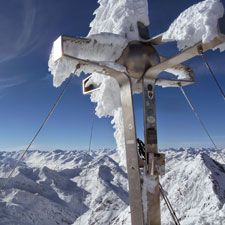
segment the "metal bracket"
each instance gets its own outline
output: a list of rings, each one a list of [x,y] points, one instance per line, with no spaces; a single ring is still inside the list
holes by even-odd
[[[83,94],[90,94],[97,90],[99,90],[100,86],[101,85],[94,84],[93,82],[89,85],[87,85],[90,80],[92,76],[91,74],[90,76],[89,76],[82,81],[82,84]]]
[[[150,171],[148,172],[152,175],[158,176],[161,175],[159,176],[165,175],[165,154],[161,153],[150,153],[148,154],[149,158],[149,162],[148,166]]]

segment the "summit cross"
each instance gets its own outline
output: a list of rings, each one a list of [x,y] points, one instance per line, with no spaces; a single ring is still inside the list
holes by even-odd
[[[88,60],[83,57],[78,57],[85,52],[85,48],[78,47],[88,45],[101,47],[106,44],[94,38],[78,38],[65,36],[61,36],[55,41],[53,49],[54,51],[54,61],[56,62],[61,59],[75,61],[76,65],[74,68],[75,73],[82,67],[88,66],[92,69],[87,72],[95,72],[112,77],[118,82],[120,89],[120,93],[123,116],[126,156],[128,178],[131,215],[131,219],[132,225],[161,225],[160,204],[160,193],[159,176],[165,175],[165,155],[158,152],[157,135],[155,97],[155,85],[164,82],[169,86],[178,87],[188,85],[194,82],[193,69],[181,63],[221,44],[225,42],[225,31],[224,29],[225,19],[224,17],[218,21],[218,35],[211,41],[207,43],[200,42],[180,52],[176,55],[170,58],[166,58],[159,55],[153,45],[161,45],[165,43],[162,39],[162,34],[150,39],[148,28],[143,23],[139,22],[137,24],[139,35],[139,40],[134,40],[127,43],[121,54],[115,61],[116,66],[111,66],[98,61],[92,60]],[[140,157],[137,147],[136,127],[134,114],[133,95],[136,92],[141,92],[143,96],[144,126],[144,134],[145,152],[143,157]],[[157,78],[159,73],[171,68],[184,70],[188,74],[190,79],[182,79]],[[100,84],[90,83],[91,75],[83,81],[83,94],[89,94],[97,90]],[[70,48],[68,43],[73,44],[77,52]],[[147,195],[147,201],[143,203],[143,195]],[[119,69],[120,66],[126,67],[126,70]],[[113,46],[108,45],[108,48],[113,50]]]

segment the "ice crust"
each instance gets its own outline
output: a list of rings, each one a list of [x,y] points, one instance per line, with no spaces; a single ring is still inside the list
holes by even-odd
[[[190,79],[189,72],[184,69],[178,68],[180,69],[174,68],[170,68],[164,71],[172,74],[176,76],[178,80],[179,79],[184,80],[188,80]]]
[[[137,25],[137,21],[142,22],[145,26],[149,26],[148,8],[148,4],[147,0],[122,0],[118,1],[106,0],[97,0],[100,5],[94,12],[95,18],[90,24],[91,29],[88,35],[97,34],[103,32],[107,32],[121,35],[129,41],[134,40],[138,40],[139,38],[138,30]]]
[[[119,35],[126,39],[128,42],[132,40],[140,40],[138,32],[137,23],[138,21],[142,23],[147,26],[149,25],[148,10],[148,4],[147,0],[123,0],[119,1],[99,0],[98,2],[100,5],[98,9],[94,12],[95,16],[94,20],[90,24],[91,29],[88,35],[94,35],[103,32],[107,32]],[[117,145],[118,150],[121,155],[121,165],[125,165],[125,159],[124,132],[122,116],[122,111],[120,99],[120,91],[118,83],[114,79],[100,74],[94,73],[92,78],[96,81],[97,79],[101,85],[100,89],[91,95],[91,101],[97,102],[96,115],[100,117],[106,116],[113,116],[112,123],[115,130],[114,135]]]
[[[148,205],[147,194],[148,192],[154,194],[155,192],[155,188],[158,183],[157,178],[156,176],[150,175],[146,175],[146,173],[143,177],[142,194],[142,199],[144,214],[144,218],[146,225],[147,223],[147,215]]]
[[[214,39],[217,35],[217,25],[218,19],[224,15],[224,8],[222,3],[218,0],[205,0],[194,5],[190,7],[181,13],[176,20],[172,23],[167,31],[163,35],[162,41],[177,41],[177,47],[181,50],[192,46],[200,41],[206,43]]]
[[[86,40],[81,38],[80,41],[75,42],[70,40],[63,42],[63,48],[64,54],[77,58],[90,61],[91,62],[96,62],[102,65],[110,67],[115,69],[118,71],[124,71],[127,69],[121,65],[115,63],[115,60],[119,58],[127,44],[127,40],[120,35],[108,33],[98,33],[100,34],[92,35],[88,36]],[[51,53],[49,61],[49,69],[53,76],[53,84],[55,87],[59,87],[65,79],[69,77],[71,73],[75,73],[78,77],[81,72],[88,73],[92,73],[96,66],[85,65],[81,65],[78,70],[76,68],[80,61],[72,59],[63,57],[56,61],[54,59],[55,51],[58,49],[53,45],[52,53]]]

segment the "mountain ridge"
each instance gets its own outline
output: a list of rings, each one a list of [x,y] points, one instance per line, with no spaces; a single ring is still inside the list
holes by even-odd
[[[0,225],[11,224],[25,225],[38,224],[47,224],[51,225],[60,224],[71,224],[75,225],[84,224],[114,225],[119,224],[130,225],[129,199],[126,169],[119,165],[120,160],[119,155],[115,150],[104,150],[92,151],[90,155],[84,151],[70,151],[58,150],[51,152],[31,151],[26,155],[8,184],[0,195]],[[187,149],[179,148],[181,149],[174,149],[162,150],[166,155],[166,175],[161,178],[161,183],[177,214],[180,219],[182,225],[199,224],[221,225],[225,219],[225,172],[224,165],[215,160],[220,159],[214,150],[210,149],[195,149],[191,148]],[[19,152],[5,152],[0,152],[0,182],[2,182],[14,165],[19,156]],[[162,211],[162,224],[169,225],[174,223],[162,199],[161,209]],[[83,202],[83,211],[81,212],[81,202]],[[220,154],[224,154],[224,149]]]

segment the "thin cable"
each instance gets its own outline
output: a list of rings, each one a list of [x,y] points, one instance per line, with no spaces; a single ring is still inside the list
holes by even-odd
[[[180,85],[179,84],[180,89],[187,101],[192,110],[197,118],[200,122],[203,128],[210,139],[212,143],[217,151],[219,155],[225,164],[225,159],[224,161],[223,157],[219,152],[219,150],[213,139],[209,133],[206,127],[200,117],[195,109],[191,103],[189,99],[184,91],[183,87]]]
[[[206,66],[210,72],[213,78],[216,83],[216,84],[220,91],[222,95],[224,100],[225,100],[225,95],[218,81],[215,76],[215,75],[210,66],[202,50],[199,51],[199,52],[202,57],[203,61],[204,61]]]
[[[163,198],[164,199],[167,206],[175,223],[175,225],[180,225],[179,220],[177,217],[175,212],[168,198],[166,198],[168,197],[164,195],[164,191],[161,184],[159,182],[159,186],[160,192]],[[138,146],[137,148],[139,152],[140,157],[143,156],[144,156],[145,150],[145,144],[139,139],[137,139]]]
[[[163,198],[164,199],[167,206],[173,219],[175,223],[175,225],[180,225],[179,219],[178,219],[174,210],[168,198],[164,193],[164,191],[161,184],[159,182],[160,192]]]
[[[62,91],[57,99],[56,103],[53,106],[45,119],[39,129],[36,133],[35,135],[25,150],[17,161],[17,162],[12,170],[5,181],[1,184],[0,189],[0,194],[5,187],[9,181],[15,170],[31,146],[36,138],[37,137],[44,126],[53,112],[58,103],[72,80],[75,74],[72,74],[70,78]]]
[[[81,224],[81,216],[83,213],[84,199],[84,195],[86,183],[87,174],[89,166],[90,156],[91,147],[93,132],[94,125],[95,113],[95,105],[94,108],[92,118],[91,130],[90,134],[89,143],[88,152],[88,156],[87,165],[85,169],[84,181],[84,185],[82,186],[84,186],[82,194],[82,200],[81,204],[80,213],[79,225]]]

